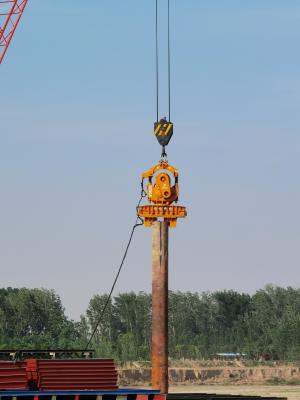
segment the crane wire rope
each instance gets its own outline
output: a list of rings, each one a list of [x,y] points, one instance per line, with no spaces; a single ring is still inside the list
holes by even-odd
[[[155,0],[155,51],[156,73],[156,124],[159,120],[159,106],[160,102],[159,79],[159,36],[158,32],[159,28],[159,17],[158,0]],[[167,0],[167,80],[168,114],[168,122],[171,123],[171,48],[170,41],[171,43],[170,34],[170,0]],[[165,146],[162,146],[161,158],[164,159],[167,157]]]
[[[158,32],[159,26],[158,19],[159,15],[158,4],[158,0],[155,0],[155,38],[156,48],[155,52],[156,72],[156,120],[158,123],[159,115],[159,86],[159,36]],[[168,67],[167,65],[168,72],[167,70],[168,80],[168,117],[169,123],[171,120],[171,62],[170,29],[170,0],[167,0],[167,50],[168,56],[167,54],[168,62],[167,60]]]
[[[171,59],[170,40],[170,0],[168,0],[168,42],[168,99],[169,117],[169,123],[171,120]]]
[[[144,223],[143,219],[137,214],[136,220],[132,228],[122,259],[118,269],[110,291],[105,303],[100,313],[99,317],[87,343],[84,350],[87,350],[93,339],[99,326],[102,321],[112,296],[115,287],[119,277],[126,258],[128,253],[129,248],[131,244],[134,233],[136,228],[143,225]],[[136,207],[137,211],[143,199],[146,195],[143,184],[143,179],[141,182],[141,191],[140,198]]]
[[[156,51],[156,120],[158,123],[159,115],[159,53],[158,34],[158,0],[156,0],[156,4],[155,21],[155,31]]]

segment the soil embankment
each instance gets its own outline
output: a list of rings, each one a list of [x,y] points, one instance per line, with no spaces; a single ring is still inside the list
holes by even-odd
[[[208,365],[202,366],[193,364],[195,365],[183,366],[178,366],[172,365],[169,369],[169,380],[171,385],[203,385],[220,384],[224,385],[241,384],[265,384],[269,383],[286,384],[300,384],[300,368],[295,365],[285,365],[253,366],[251,367],[243,365],[240,363],[228,365]],[[149,385],[151,380],[151,370],[149,366],[136,363],[125,366],[119,368],[119,381],[121,385]]]

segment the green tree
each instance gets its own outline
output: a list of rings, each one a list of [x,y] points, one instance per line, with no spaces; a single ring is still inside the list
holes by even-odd
[[[66,346],[75,342],[78,338],[78,334],[75,325],[66,318],[59,296],[53,290],[39,289],[29,289],[25,288],[17,289],[8,288],[6,289],[0,289],[0,330],[2,341],[2,347],[15,347],[42,348],[56,347],[60,345]]]

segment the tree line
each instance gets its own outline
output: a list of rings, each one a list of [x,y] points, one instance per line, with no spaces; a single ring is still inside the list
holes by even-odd
[[[169,353],[171,358],[176,359],[186,358],[191,359],[208,358],[218,352],[233,352],[246,353],[249,358],[254,359],[264,358],[286,360],[300,360],[300,289],[274,287],[269,285],[252,295],[231,291],[218,291],[210,293],[169,292]],[[67,318],[64,308],[58,295],[53,290],[2,288],[0,292],[0,349],[23,348],[59,348],[84,348],[107,300],[107,295],[95,295],[90,301],[86,314],[81,316],[80,321],[74,321]],[[151,342],[151,295],[143,292],[137,293],[131,292],[117,295],[109,302],[101,324],[97,328],[92,345],[98,357],[112,357],[120,361],[139,360],[150,360]]]

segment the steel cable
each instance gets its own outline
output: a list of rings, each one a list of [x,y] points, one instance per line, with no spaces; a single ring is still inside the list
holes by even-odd
[[[117,273],[110,291],[96,324],[88,341],[86,345],[85,350],[87,350],[92,341],[99,326],[105,314],[105,312],[108,306],[112,296],[115,287],[119,277],[130,246],[132,241],[133,236],[136,228],[143,225],[144,223],[143,219],[138,215],[132,229],[122,260],[120,265],[117,271]],[[146,193],[143,186],[143,181],[142,179],[141,186],[141,193],[139,201],[136,207],[137,212],[140,205],[144,197],[146,197]]]
[[[170,41],[170,0],[168,0],[168,97],[169,115],[169,123],[171,120],[171,60]]]
[[[159,46],[158,41],[158,0],[156,0],[156,14],[155,18],[156,18],[155,23],[155,27],[156,47],[156,120],[158,123],[159,115],[159,56],[158,51]]]
[[[167,46],[168,60],[167,64],[168,74],[167,72],[168,78],[168,115],[169,123],[171,120],[171,58],[170,35],[170,0],[167,0]],[[156,120],[158,123],[159,115],[159,46],[158,23],[158,0],[155,0],[155,30],[156,52],[156,109]]]

